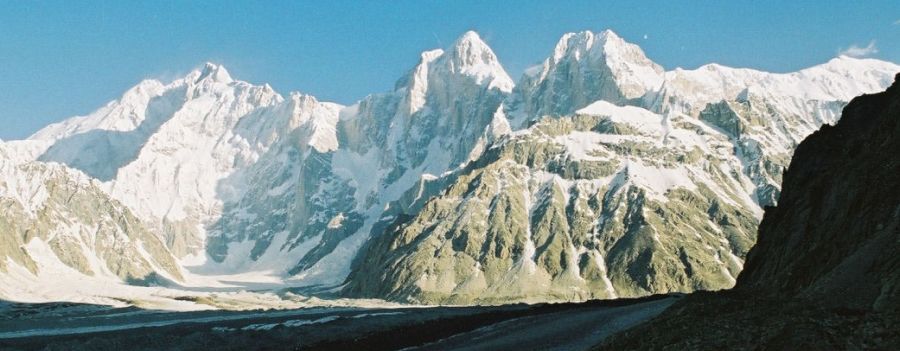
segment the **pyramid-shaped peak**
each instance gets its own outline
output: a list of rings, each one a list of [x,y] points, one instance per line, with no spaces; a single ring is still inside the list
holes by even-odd
[[[494,52],[482,39],[479,34],[473,31],[467,31],[454,42],[453,46],[447,53],[447,58],[451,71],[476,77],[479,82],[488,81],[491,87],[496,87],[504,91],[510,91],[514,85],[512,80],[503,68]]]
[[[226,68],[222,65],[210,62],[206,62],[203,67],[199,72],[195,81],[207,80],[211,80],[216,82],[227,83],[231,83],[233,80]]]
[[[481,45],[485,45],[482,39],[478,33],[472,30],[469,30],[464,33],[458,38],[456,42],[459,43],[467,42],[468,43],[480,43]]]
[[[497,64],[498,60],[492,49],[488,46],[476,32],[472,31],[467,31],[454,42],[451,52],[454,58],[460,59],[462,64],[471,65],[483,63],[490,64]]]

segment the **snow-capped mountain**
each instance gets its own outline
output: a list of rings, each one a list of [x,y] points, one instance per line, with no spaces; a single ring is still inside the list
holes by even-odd
[[[341,284],[349,271],[352,259],[372,232],[381,230],[375,224],[400,196],[423,179],[451,171],[467,161],[473,148],[483,137],[502,101],[512,88],[512,81],[500,65],[496,56],[475,32],[468,32],[458,39],[450,49],[429,51],[422,54],[419,63],[397,82],[394,91],[370,96],[340,111],[335,131],[339,146],[333,150],[304,150],[292,144],[283,145],[258,163],[259,175],[245,200],[228,210],[217,228],[215,240],[208,250],[215,258],[227,261],[229,243],[240,249],[238,243],[250,241],[250,256],[255,260],[267,253],[281,258],[275,260],[282,274],[297,275],[310,284]]]
[[[858,94],[883,90],[900,67],[887,62],[841,57],[797,73],[779,74],[709,65],[691,71],[680,69],[667,72],[647,58],[640,48],[607,31],[566,34],[543,64],[527,70],[504,105],[503,114],[517,131],[480,148],[488,151],[461,171],[431,182],[442,185],[392,221],[381,236],[376,234],[351,274],[345,292],[355,296],[375,296],[425,303],[484,303],[626,297],[665,292],[731,288],[752,243],[763,206],[774,205],[779,195],[781,176],[797,143],[824,124],[836,122],[846,101]]]
[[[206,227],[219,219],[223,203],[239,200],[247,187],[240,171],[251,166],[274,144],[298,129],[308,130],[307,141],[322,150],[336,147],[333,132],[333,120],[319,121],[319,114],[335,115],[340,106],[332,104],[306,103],[303,96],[293,95],[286,99],[267,85],[259,86],[232,79],[224,67],[207,63],[203,68],[169,84],[147,80],[125,93],[122,98],[87,116],[75,118],[47,127],[29,139],[54,142],[37,160],[66,164],[104,182],[103,187],[110,195],[126,204],[143,218],[161,228],[165,240],[176,256],[203,255]],[[324,128],[332,131],[315,131]]]
[[[467,32],[445,50],[426,51],[392,91],[371,95],[347,107],[298,93],[282,96],[270,87],[234,80],[221,65],[209,64],[169,83],[148,79],[91,114],[50,125],[24,141],[2,142],[4,179],[29,178],[29,194],[7,190],[1,197],[21,208],[10,219],[49,207],[33,194],[57,192],[59,181],[77,184],[75,193],[109,205],[89,218],[64,205],[43,210],[59,212],[53,218],[71,228],[90,228],[114,212],[120,228],[108,237],[130,237],[120,259],[101,249],[90,249],[90,268],[124,260],[134,263],[128,275],[112,269],[113,275],[134,281],[152,274],[199,288],[212,276],[275,276],[285,285],[338,287],[349,295],[426,302],[482,302],[603,298],[730,287],[754,238],[761,207],[777,202],[781,174],[798,142],[823,124],[838,121],[841,109],[852,96],[885,89],[900,66],[881,61],[842,57],[799,72],[779,74],[709,65],[693,70],[665,70],[612,31],[566,33],[543,64],[528,69],[515,84],[490,48],[475,32]],[[9,232],[0,279],[11,264],[36,274],[25,257],[59,232],[27,222]],[[83,236],[64,247],[90,248],[96,240]],[[87,275],[74,260],[60,261]]]

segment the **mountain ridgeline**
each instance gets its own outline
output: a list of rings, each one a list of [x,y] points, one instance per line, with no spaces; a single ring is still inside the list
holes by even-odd
[[[900,153],[900,77],[898,73],[895,83],[883,93],[855,97],[844,110],[842,120],[834,126],[825,126],[800,144],[784,176],[783,190],[778,206],[767,208],[759,228],[759,242],[750,252],[744,269],[733,291],[692,295],[646,324],[612,338],[602,348],[609,349],[893,349],[900,341],[900,256]]]
[[[275,276],[286,286],[315,287],[353,297],[370,297],[417,303],[490,303],[630,297],[669,292],[732,288],[754,243],[763,207],[780,203],[782,175],[800,141],[823,126],[838,123],[842,108],[856,95],[885,90],[900,66],[878,60],[841,57],[798,72],[778,74],[711,64],[692,70],[665,70],[612,31],[567,33],[544,62],[528,69],[516,84],[487,44],[475,32],[467,32],[446,49],[427,51],[390,92],[371,95],[347,107],[298,93],[283,96],[268,86],[234,80],[222,65],[209,64],[169,83],[148,79],[97,111],[48,126],[26,140],[0,142],[0,201],[8,204],[0,215],[4,227],[0,243],[0,281],[50,285],[54,272],[135,282],[201,287],[213,279],[229,282],[231,277]],[[12,298],[36,293],[10,283],[1,294]],[[780,266],[761,265],[743,276],[781,270]]]

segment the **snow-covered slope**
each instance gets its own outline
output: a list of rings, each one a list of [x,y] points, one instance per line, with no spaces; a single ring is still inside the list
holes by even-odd
[[[666,116],[682,114],[700,119],[730,135],[734,140],[736,151],[745,163],[743,170],[755,183],[754,196],[762,206],[776,204],[782,171],[788,162],[793,149],[801,140],[824,124],[834,124],[838,119],[842,108],[851,98],[860,94],[880,91],[890,84],[893,75],[900,67],[892,63],[870,59],[859,59],[842,56],[820,65],[792,73],[773,73],[708,64],[693,70],[676,69],[667,72],[647,58],[638,46],[626,42],[609,30],[599,33],[584,32],[567,34],[560,40],[551,56],[541,65],[528,70],[522,78],[507,106],[506,114],[511,116],[513,126],[523,127],[546,115],[557,116],[570,114],[598,100],[603,100],[619,105],[635,105]]]
[[[140,242],[160,241],[164,246],[124,258],[148,263],[130,265],[133,275],[111,274],[116,279],[153,272],[194,288],[268,288],[287,285],[334,287],[348,283],[344,291],[355,295],[426,301],[480,301],[561,299],[622,296],[730,286],[750,243],[761,207],[777,202],[782,172],[798,142],[825,123],[834,123],[850,97],[886,88],[900,66],[883,61],[842,57],[799,72],[777,74],[715,65],[667,71],[612,31],[566,33],[543,64],[529,69],[515,85],[490,47],[474,32],[465,33],[446,49],[426,51],[392,91],[371,95],[347,108],[295,92],[283,97],[267,85],[256,85],[233,79],[224,67],[211,63],[169,83],[147,79],[97,111],[48,126],[27,140],[0,142],[5,187],[31,192],[5,190],[13,219],[47,207],[40,194],[58,191],[55,181],[21,182],[13,179],[72,179],[82,195],[111,205],[85,219],[69,213],[77,208],[60,205],[53,227],[89,228],[113,213],[126,213]],[[6,234],[4,254],[23,268],[42,241],[73,230],[38,228],[29,236]],[[79,262],[62,260],[64,266],[79,272]],[[111,259],[107,250],[87,255]]]
[[[306,150],[290,145],[281,145],[257,164],[259,171],[244,201],[228,209],[216,229],[215,239],[207,249],[212,256],[227,263],[242,265],[237,261],[250,256],[253,266],[268,265],[279,273],[297,277],[305,284],[341,284],[348,273],[351,261],[371,233],[379,231],[378,222],[384,212],[397,211],[390,207],[408,190],[430,174],[442,174],[455,169],[469,158],[474,145],[482,140],[502,101],[514,85],[492,51],[475,32],[467,32],[448,49],[423,52],[418,64],[398,81],[393,92],[372,95],[341,111],[336,128],[340,146],[335,150]]]
[[[200,70],[193,71],[185,77],[165,85],[155,80],[144,81],[124,94],[122,98],[85,117],[77,117],[48,127],[31,136],[32,140],[53,141],[52,145],[37,160],[66,164],[104,182],[103,187],[110,195],[126,204],[143,218],[163,230],[166,242],[177,256],[203,255],[206,227],[218,220],[224,203],[239,200],[246,187],[241,171],[254,164],[271,146],[299,129],[305,142],[317,149],[328,150],[338,147],[333,131],[339,105],[319,103],[310,97],[293,93],[287,100],[267,85],[259,86],[232,79],[224,67],[208,63]]]
[[[676,69],[665,73],[665,83],[658,95],[662,98],[669,98],[659,108],[674,104],[683,112],[694,115],[707,104],[725,100],[733,100],[752,95],[763,95],[768,98],[795,99],[810,101],[848,101],[862,92],[873,92],[890,84],[891,79],[887,73],[895,71],[898,66],[892,63],[871,59],[862,59],[840,56],[820,65],[796,72],[782,74],[765,72],[749,69],[738,69],[710,63],[694,70]]]
[[[183,281],[181,269],[160,238],[126,207],[118,201],[112,199],[100,189],[99,182],[78,171],[59,165],[32,161],[18,162],[9,157],[11,148],[0,141],[0,227],[0,276],[26,271],[48,284],[53,284],[55,274],[66,274],[121,280],[136,284],[141,284],[163,280]]]

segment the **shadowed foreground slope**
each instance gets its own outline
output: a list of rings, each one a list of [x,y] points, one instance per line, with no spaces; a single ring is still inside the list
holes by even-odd
[[[778,207],[767,208],[759,229],[758,244],[750,251],[745,268],[732,291],[692,294],[649,322],[610,338],[598,349],[891,349],[900,345],[900,77],[898,73],[893,85],[884,92],[855,98],[844,110],[842,118],[836,126],[825,126],[800,144],[784,177],[783,190]]]

